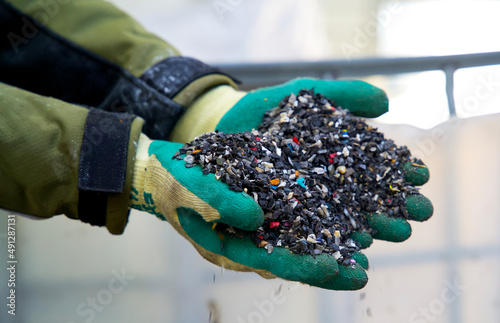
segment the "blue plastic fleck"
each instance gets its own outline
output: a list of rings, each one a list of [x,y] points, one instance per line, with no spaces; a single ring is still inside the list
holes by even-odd
[[[276,186],[271,185],[271,188],[276,189],[278,188],[277,184]]]
[[[299,178],[298,180],[297,178],[297,183],[304,188],[306,188],[305,181],[305,179],[303,178]]]

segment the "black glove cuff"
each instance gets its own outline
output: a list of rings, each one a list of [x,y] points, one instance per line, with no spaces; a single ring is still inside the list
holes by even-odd
[[[89,112],[85,123],[80,154],[78,181],[79,197],[78,210],[79,220],[95,225],[102,226],[106,224],[107,194],[122,193],[126,177],[127,159],[130,133],[132,122],[135,116],[123,113],[112,113],[92,108]]]

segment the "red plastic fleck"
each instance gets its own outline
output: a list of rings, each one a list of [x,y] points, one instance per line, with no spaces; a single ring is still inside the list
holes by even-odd
[[[270,222],[269,226],[271,229],[276,227],[280,225],[280,222]]]
[[[259,235],[258,237],[259,239],[263,239],[265,238],[261,235]]]
[[[255,147],[251,147],[249,148],[255,151],[258,149]]]
[[[333,158],[338,154],[335,152],[330,154],[329,155],[328,162],[331,164],[333,164]]]
[[[256,137],[256,140],[259,141],[261,140],[260,137]]]
[[[292,139],[294,143],[299,144],[299,143],[298,139],[294,136]]]

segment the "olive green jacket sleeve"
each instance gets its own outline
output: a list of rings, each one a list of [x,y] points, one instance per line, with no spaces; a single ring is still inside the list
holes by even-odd
[[[138,77],[157,63],[171,56],[179,56],[180,54],[173,46],[146,30],[132,18],[109,2],[102,0],[61,0],[47,1],[25,0],[7,0],[5,1],[20,11],[39,22],[34,24],[34,29],[43,26],[70,41],[118,66],[125,68],[134,76]],[[29,30],[28,25],[25,32],[17,35],[29,41],[32,35],[34,37],[35,31]],[[14,43],[17,38],[13,38]]]
[[[92,199],[83,200],[81,186],[82,175],[81,154],[87,120],[90,114],[86,107],[92,107],[107,113],[125,113],[138,116],[131,124],[125,176],[122,192],[105,194],[106,204],[104,222],[96,225],[105,225],[111,233],[118,234],[123,232],[128,216],[128,201],[135,149],[134,143],[141,131],[153,139],[168,140],[172,129],[185,110],[202,95],[211,89],[222,84],[236,87],[234,80],[227,75],[196,60],[180,56],[179,52],[169,44],[146,30],[132,18],[108,2],[101,0],[66,0],[46,1],[24,0],[0,0],[0,34],[7,36],[0,38],[0,132],[0,207],[19,212],[45,218],[60,214],[89,223],[79,212],[83,204],[94,205]]]
[[[143,132],[151,138],[167,140],[176,122],[187,108],[199,97],[211,89],[220,85],[236,86],[235,81],[227,75],[194,59],[182,56],[169,44],[146,30],[132,18],[108,2],[101,0],[61,0],[47,1],[25,0],[0,0],[0,32],[7,37],[0,37],[0,81],[41,95],[55,97],[68,102],[91,106],[107,111],[132,113],[143,118],[146,123]]]
[[[0,208],[45,218],[64,213],[68,218],[78,219],[78,172],[83,132],[89,109],[69,104],[62,101],[37,95],[5,84],[0,83]],[[132,178],[132,168],[136,143],[141,132],[143,120],[136,117],[132,122],[128,155],[128,164],[123,192],[119,194],[109,194],[107,202],[106,227],[111,233],[118,234],[123,233],[128,217],[128,202]]]

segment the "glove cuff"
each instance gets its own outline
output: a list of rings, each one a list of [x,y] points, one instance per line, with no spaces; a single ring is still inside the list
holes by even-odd
[[[137,199],[134,195],[134,190],[137,190],[137,188],[146,186],[144,184],[146,180],[146,171],[148,166],[149,156],[148,152],[149,146],[152,142],[145,134],[141,134],[137,143],[137,146],[135,158],[133,170],[132,187],[132,193],[130,197],[133,201],[137,201]]]
[[[223,85],[213,89],[199,97],[188,109],[178,121],[171,134],[170,140],[183,143],[191,141],[197,136],[201,134],[214,131],[219,121],[240,99],[246,95],[246,92],[238,91],[232,87]]]

